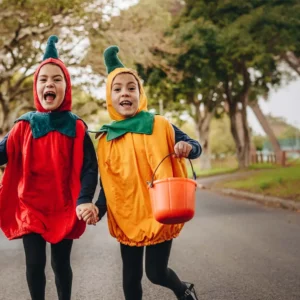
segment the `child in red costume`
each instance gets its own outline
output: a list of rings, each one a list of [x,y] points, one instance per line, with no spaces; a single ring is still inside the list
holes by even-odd
[[[84,221],[80,220],[83,213],[93,215],[96,222],[98,210],[92,202],[97,182],[98,173],[96,155],[85,124],[80,118],[71,113],[72,100],[70,75],[64,63],[59,59],[55,44],[59,39],[55,36],[51,36],[48,41],[44,59],[35,72],[33,85],[34,101],[37,111],[27,113],[16,120],[15,124],[11,130],[0,143],[0,165],[7,163],[0,187],[0,227],[8,239],[23,238],[26,261],[26,276],[32,300],[45,300],[45,286],[46,242],[51,243],[51,264],[55,275],[55,279],[59,300],[71,300],[72,273],[70,262],[70,257],[73,240],[80,237],[84,232],[86,225]]]

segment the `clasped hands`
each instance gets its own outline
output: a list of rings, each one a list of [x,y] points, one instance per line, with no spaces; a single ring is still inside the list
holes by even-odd
[[[99,220],[99,210],[97,206],[96,206],[92,203],[83,203],[85,204],[81,204],[76,207],[76,214],[79,220],[83,220],[84,221],[89,225],[96,225],[96,224]],[[191,149],[192,151],[192,146],[186,142],[183,141],[177,142],[174,147],[174,151],[176,156],[179,157],[183,157],[187,158],[189,156]]]
[[[97,206],[95,204],[91,203],[83,203],[85,204],[81,204],[76,207],[76,214],[79,220],[83,220],[84,221],[89,225],[96,225],[96,224],[99,220],[99,215],[98,217],[99,211],[99,210]]]

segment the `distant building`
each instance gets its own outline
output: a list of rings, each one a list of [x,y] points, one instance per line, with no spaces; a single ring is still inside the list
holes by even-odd
[[[294,158],[300,158],[300,137],[295,138],[281,139],[278,140],[281,150],[287,152],[287,157]],[[268,154],[274,151],[273,150],[271,143],[269,141],[265,141],[267,142],[264,142],[262,152],[264,154]]]

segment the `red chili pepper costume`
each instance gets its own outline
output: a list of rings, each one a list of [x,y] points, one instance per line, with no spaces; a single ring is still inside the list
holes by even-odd
[[[34,101],[37,111],[26,114],[19,118],[9,134],[7,142],[7,152],[8,162],[0,186],[0,226],[8,239],[15,239],[32,232],[39,233],[47,242],[56,243],[64,239],[76,239],[85,231],[85,223],[78,220],[75,213],[76,203],[81,188],[80,175],[83,162],[83,144],[86,128],[84,122],[70,112],[72,100],[70,75],[63,62],[55,58],[48,58],[42,62],[35,73],[33,90],[34,94]],[[38,74],[42,66],[49,63],[55,64],[60,67],[64,74],[66,82],[66,89],[64,101],[56,112],[48,112],[43,109],[37,95],[36,85]]]

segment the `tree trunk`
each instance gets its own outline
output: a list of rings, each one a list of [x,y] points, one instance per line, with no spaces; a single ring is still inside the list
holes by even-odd
[[[250,162],[250,138],[246,112],[243,108],[239,111],[232,107],[229,111],[229,115],[231,123],[231,131],[236,147],[236,151],[238,163],[240,169],[244,169],[248,167]]]
[[[247,119],[247,109],[246,111],[248,100],[249,84],[246,85],[244,91],[240,94],[238,98],[233,98],[229,82],[227,82],[225,86],[225,91],[227,99],[227,104],[225,110],[228,112],[230,120],[230,127],[231,131],[236,147],[236,153],[238,161],[238,165],[240,169],[244,169],[248,167],[250,162],[250,137],[248,124]],[[240,109],[238,109],[238,105],[242,105]]]
[[[7,103],[4,99],[1,92],[0,93],[0,135],[8,132],[10,128],[9,127],[9,109]]]
[[[201,115],[201,114],[200,110],[199,113],[201,116],[197,124],[197,128],[198,128],[197,132],[199,133],[199,138],[200,144],[202,148],[202,153],[200,157],[200,169],[203,170],[207,170],[211,169],[211,161],[210,157],[211,155],[209,145],[209,139],[210,123],[213,116],[213,113],[208,111],[205,107],[205,112]]]
[[[242,88],[236,96],[232,90],[233,86],[233,82],[229,81],[225,82],[225,92],[228,104],[229,110],[229,115],[231,123],[231,132],[236,145],[237,153],[238,164],[240,169],[244,169],[248,167],[250,162],[250,137],[248,124],[247,117],[247,111],[248,97],[251,85],[250,75],[246,66],[244,62],[236,66],[242,71],[243,79],[243,84]]]
[[[279,164],[280,163],[282,155],[282,151],[281,150],[280,145],[273,131],[268,122],[259,105],[258,102],[254,102],[254,103],[249,104],[257,119],[267,135],[274,151],[276,156],[276,160]]]
[[[243,112],[240,110],[238,110],[235,115],[237,128],[236,128],[239,138],[242,149],[242,150],[244,153],[244,155],[242,159],[244,160],[243,167],[245,167],[249,166],[250,148],[250,144],[249,147],[245,144],[247,144],[245,136],[244,124],[243,117]]]
[[[198,138],[199,141],[202,148],[202,152],[200,158],[200,169],[202,170],[206,170],[211,169],[211,164],[209,144],[209,136],[210,122],[213,116],[214,112],[209,112],[208,108],[205,105],[203,111],[200,111],[200,108],[201,102],[197,101],[194,101],[194,99],[195,93],[191,93],[187,95],[189,103],[191,103],[193,106],[195,110],[195,114],[193,114],[193,116],[196,126],[196,130]]]

